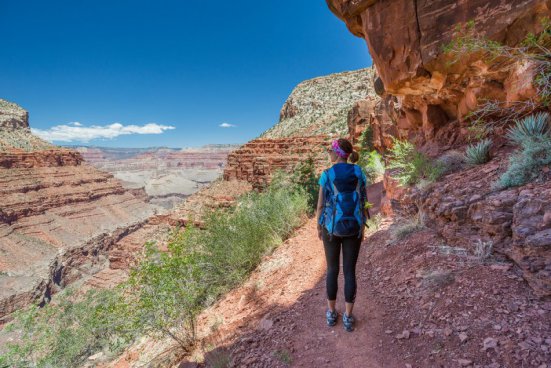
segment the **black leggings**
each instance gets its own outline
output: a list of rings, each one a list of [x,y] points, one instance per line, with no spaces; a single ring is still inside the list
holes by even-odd
[[[355,271],[361,243],[361,239],[356,236],[350,237],[340,237],[334,236],[330,242],[327,230],[323,227],[323,241],[327,265],[326,286],[328,300],[336,300],[338,287],[338,278],[340,266],[339,262],[341,247],[342,246],[343,259],[344,285],[345,302],[349,303],[354,303],[356,294],[356,280]]]

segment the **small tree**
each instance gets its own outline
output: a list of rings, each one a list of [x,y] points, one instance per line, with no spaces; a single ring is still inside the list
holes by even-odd
[[[306,160],[299,162],[294,169],[292,175],[291,180],[293,184],[303,188],[306,193],[308,200],[308,205],[311,214],[316,209],[318,197],[318,192],[319,188],[316,173],[315,162],[313,157],[309,156]]]

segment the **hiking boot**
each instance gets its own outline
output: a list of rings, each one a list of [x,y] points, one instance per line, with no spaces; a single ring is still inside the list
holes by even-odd
[[[348,332],[352,332],[354,329],[354,323],[355,321],[353,316],[347,316],[346,312],[344,313],[343,314],[343,323],[344,329]]]
[[[326,315],[327,325],[331,327],[336,325],[338,317],[338,313],[335,311],[326,310]]]

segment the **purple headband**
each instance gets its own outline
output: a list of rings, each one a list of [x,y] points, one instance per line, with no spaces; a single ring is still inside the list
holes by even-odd
[[[349,156],[350,155],[343,150],[342,150],[338,143],[338,140],[333,140],[332,144],[332,148],[335,153],[342,158],[347,159]]]

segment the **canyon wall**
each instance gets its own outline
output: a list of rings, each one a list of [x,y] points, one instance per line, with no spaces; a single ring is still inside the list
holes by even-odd
[[[146,193],[142,190],[127,190],[111,174],[100,171],[84,162],[80,154],[76,151],[54,146],[32,135],[28,127],[28,113],[16,105],[2,101],[0,109],[0,196],[2,200],[0,204],[0,318],[32,302],[48,299],[52,293],[72,282],[92,275],[109,266],[109,251],[120,240],[137,230],[160,208],[147,202]]]
[[[373,89],[374,71],[371,67],[354,71],[333,74],[304,81],[295,87],[281,109],[279,122],[262,134],[260,138],[271,138],[300,137],[322,135],[342,136],[347,134],[347,119],[348,113],[354,103],[360,100],[371,98],[376,96]]]
[[[510,46],[518,45],[530,31],[536,33],[542,30],[542,19],[551,15],[550,2],[544,0],[440,1],[378,0],[327,0],[330,9],[343,20],[354,35],[365,39],[377,70],[378,94],[394,96],[400,106],[400,112],[395,125],[399,136],[415,141],[419,146],[440,144],[446,146],[460,142],[465,132],[462,124],[465,117],[485,101],[492,100],[510,103],[535,97],[532,82],[534,71],[529,62],[521,60],[505,62],[499,59],[490,61],[481,53],[463,54],[458,63],[442,50],[454,37],[457,28],[470,22],[478,34]]]
[[[542,20],[551,15],[551,2],[539,0],[448,1],[366,0],[327,0],[328,6],[347,26],[354,35],[365,39],[377,70],[374,86],[380,101],[358,101],[348,116],[350,136],[356,140],[361,132],[368,127],[372,130],[374,147],[382,152],[391,145],[393,136],[408,139],[433,157],[451,149],[464,149],[466,142],[468,115],[488,101],[495,101],[503,110],[524,101],[538,101],[534,84],[534,63],[528,59],[489,58],[482,51],[452,56],[443,50],[454,38],[458,29],[470,23],[479,35],[512,47],[519,45],[528,34],[542,32]],[[551,225],[550,216],[549,167],[543,168],[538,182],[502,191],[491,187],[507,165],[512,150],[503,138],[503,129],[493,132],[492,162],[448,175],[427,189],[399,188],[388,173],[385,177],[386,203],[394,203],[403,210],[421,211],[447,243],[473,250],[476,244],[492,244],[494,249],[515,262],[524,278],[538,296],[551,296]]]
[[[294,168],[298,163],[311,157],[314,161],[316,168],[320,170],[329,166],[328,156],[326,150],[330,144],[330,138],[326,136],[313,136],[309,137],[300,137],[278,138],[271,139],[267,138],[262,138],[253,140],[244,145],[240,148],[229,154],[223,178],[227,181],[237,180],[246,181],[252,184],[254,188],[260,189],[270,182],[271,175],[276,171],[280,170],[288,172]]]
[[[109,172],[122,181],[124,186],[128,188],[144,188],[151,202],[170,210],[184,199],[220,176],[226,161],[228,154],[239,146],[233,145],[209,145],[204,147],[184,149],[160,148],[117,148],[95,147],[78,147],[77,149],[87,162],[101,170]]]

